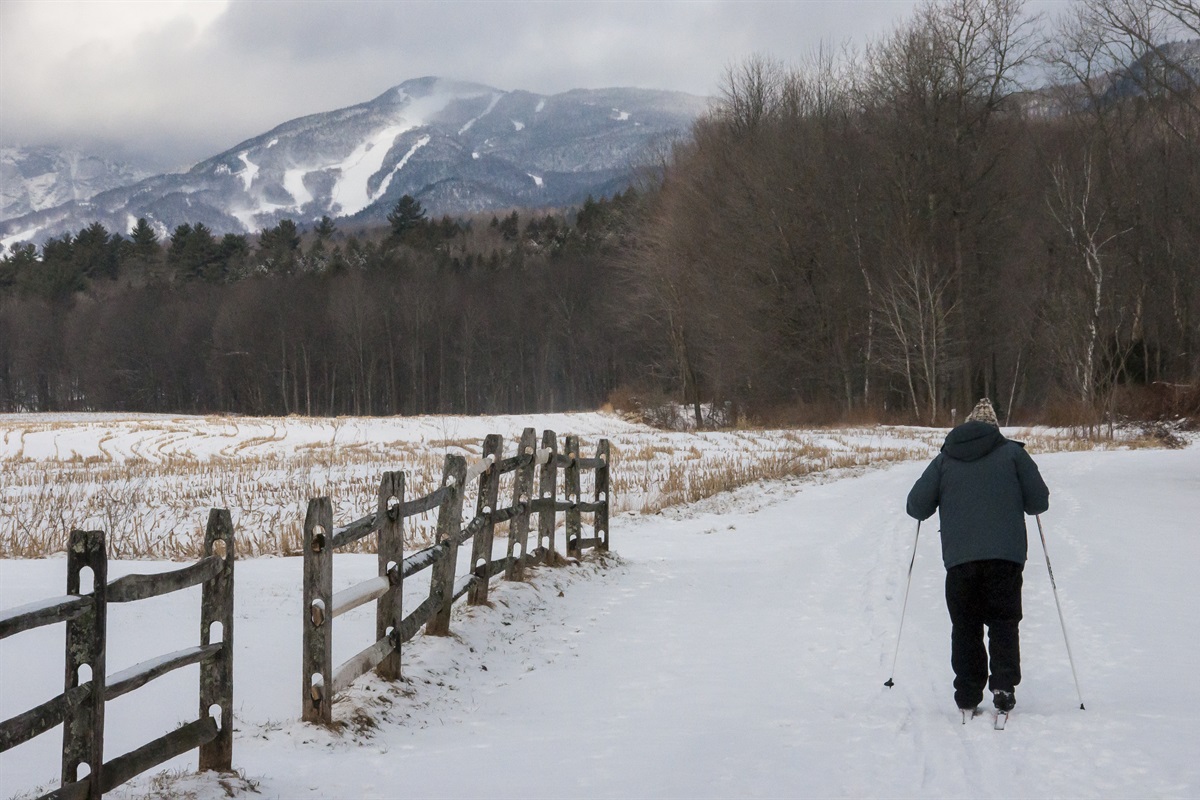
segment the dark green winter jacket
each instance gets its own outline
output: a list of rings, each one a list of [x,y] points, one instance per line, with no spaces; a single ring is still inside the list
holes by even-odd
[[[942,451],[925,470],[908,495],[907,514],[922,521],[939,509],[943,560],[947,569],[966,562],[989,559],[1001,559],[1024,564],[1027,556],[1027,540],[1024,514],[1039,514],[1047,510],[1049,493],[1036,465],[1020,442],[1007,440],[996,427],[980,421],[970,421],[956,427],[947,435]]]

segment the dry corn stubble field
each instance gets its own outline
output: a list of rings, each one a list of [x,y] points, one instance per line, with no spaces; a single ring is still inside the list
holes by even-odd
[[[603,436],[612,442],[612,512],[650,513],[711,497],[757,481],[791,478],[931,457],[941,444],[945,430],[880,426],[789,430],[662,431],[603,413],[572,414],[484,417],[349,418],[261,418],[99,414],[47,415],[0,415],[0,557],[35,558],[61,553],[71,528],[98,529],[108,533],[111,558],[196,559],[209,507],[230,508],[237,531],[239,556],[297,555],[304,512],[309,498],[326,495],[334,501],[335,524],[343,525],[374,510],[378,480],[384,470],[405,470],[408,499],[437,489],[446,452],[478,459],[484,435],[493,431],[505,437],[505,455],[514,454],[523,427],[557,430],[561,449],[566,433],[578,433],[586,456]],[[1031,453],[1092,448],[1096,444],[1061,431],[1009,431],[1028,443]],[[436,520],[431,512],[406,521],[406,547],[416,549],[430,544]],[[591,497],[590,471],[584,471],[583,498]],[[501,485],[501,497],[511,497],[511,473]],[[474,497],[468,493],[466,514],[474,507]]]

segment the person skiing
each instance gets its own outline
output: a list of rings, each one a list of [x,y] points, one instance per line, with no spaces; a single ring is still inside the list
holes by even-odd
[[[1049,508],[1049,491],[1037,467],[1020,442],[1004,438],[990,400],[982,398],[964,422],[949,432],[938,456],[928,465],[907,496],[907,514],[920,521],[939,511],[941,546],[946,573],[945,594],[952,625],[951,648],[955,701],[964,714],[974,713],[982,700],[985,684],[992,690],[995,709],[1005,714],[1015,706],[1015,688],[1021,679],[1018,628],[1022,615],[1022,575],[1027,556],[1027,539],[1024,514],[1039,515]],[[984,625],[988,631],[988,649],[983,642]]]

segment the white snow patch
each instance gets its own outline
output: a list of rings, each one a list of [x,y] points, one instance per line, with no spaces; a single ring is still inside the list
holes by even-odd
[[[365,208],[371,203],[373,198],[368,189],[368,182],[371,176],[380,170],[387,153],[397,137],[412,126],[402,124],[390,126],[376,133],[373,137],[359,145],[337,168],[341,169],[341,174],[332,191],[331,204],[336,205],[341,214],[351,215]]]
[[[231,209],[230,214],[238,220],[242,224],[245,231],[251,234],[258,229],[255,219],[255,215],[256,211],[252,209]]]
[[[273,138],[266,146],[268,149],[274,146],[279,142],[278,138]]]
[[[477,160],[480,158],[480,154],[477,152],[472,152],[471,156],[473,160]]]
[[[520,131],[524,129],[525,125],[523,122],[515,120],[511,120],[515,130]]]
[[[339,616],[376,598],[386,591],[390,586],[390,580],[385,576],[378,576],[355,584],[335,593],[331,599],[333,616]],[[320,601],[313,602],[314,607]]]
[[[378,190],[372,197],[373,200],[383,195],[387,189],[394,175],[402,169],[417,150],[429,143],[432,138],[428,135],[422,135],[406,153],[400,160],[392,171],[384,179],[381,183]]]
[[[229,166],[225,164],[218,164],[214,170],[214,174],[219,175],[227,175],[231,173]]]
[[[259,167],[251,162],[248,157],[248,151],[239,154],[238,158],[246,165],[244,170],[238,174],[243,178],[244,190],[250,191],[252,183],[259,171]]]
[[[299,208],[312,201],[313,197],[304,184],[304,178],[308,171],[301,169],[290,169],[285,172],[283,181],[284,187],[292,196],[295,203],[295,207]]]
[[[127,233],[132,233],[137,224],[137,220],[132,214],[127,214],[125,228]]]
[[[30,240],[40,231],[41,227],[34,227],[0,239],[0,247],[6,249],[15,244]]]
[[[614,120],[620,121],[624,121],[628,120],[631,116],[629,112],[622,111],[613,107],[613,114],[610,118]]]
[[[279,211],[287,211],[294,210],[294,206],[265,202],[261,202],[258,206],[231,210],[230,214],[240,221],[248,233],[254,233],[263,227],[258,223],[256,217],[262,214],[269,214]]]
[[[48,172],[25,181],[25,185],[30,197],[32,208],[44,208],[56,204],[53,196],[59,180],[58,174],[54,172]]]
[[[540,99],[535,109],[535,113],[539,113],[543,111],[545,107],[546,103],[546,99]]]
[[[354,214],[366,207],[381,194],[382,189],[374,193],[368,192],[369,179],[380,170],[388,152],[398,136],[407,131],[424,125],[453,100],[463,96],[450,93],[436,93],[425,97],[411,100],[398,116],[396,123],[377,132],[361,144],[341,162],[328,165],[322,169],[332,168],[340,170],[341,174],[332,191],[329,210],[336,210],[345,215]],[[408,97],[404,92],[398,92],[401,97]]]
[[[494,108],[502,97],[503,93],[493,93],[489,105],[481,114],[465,123],[462,128],[458,131],[459,136],[466,133],[477,121],[490,113]]]
[[[178,657],[185,655],[195,655],[202,650],[202,646],[194,646],[177,651],[166,653],[153,657],[113,674],[107,676],[106,683],[111,686],[119,683],[142,673],[149,671]]]
[[[539,188],[544,188],[544,181],[542,177],[535,175],[531,173],[526,173],[535,183]]]
[[[40,600],[35,600],[16,607],[0,610],[0,621],[8,621],[24,615],[43,611],[68,602],[78,599],[78,595],[63,595],[55,597],[51,597]]]

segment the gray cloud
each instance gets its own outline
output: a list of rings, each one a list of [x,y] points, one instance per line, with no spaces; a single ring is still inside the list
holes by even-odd
[[[741,2],[415,2],[291,0],[233,2],[207,26],[185,15],[160,21],[133,38],[90,40],[68,50],[51,45],[55,31],[41,30],[30,3],[8,0],[0,4],[0,143],[89,138],[113,142],[183,164],[215,153],[291,118],[365,101],[408,78],[436,75],[549,94],[577,87],[634,86],[714,94],[725,69],[756,53],[796,62],[823,42],[863,41],[888,29],[912,10],[916,0]],[[139,13],[137,3],[111,7],[113,15]]]

